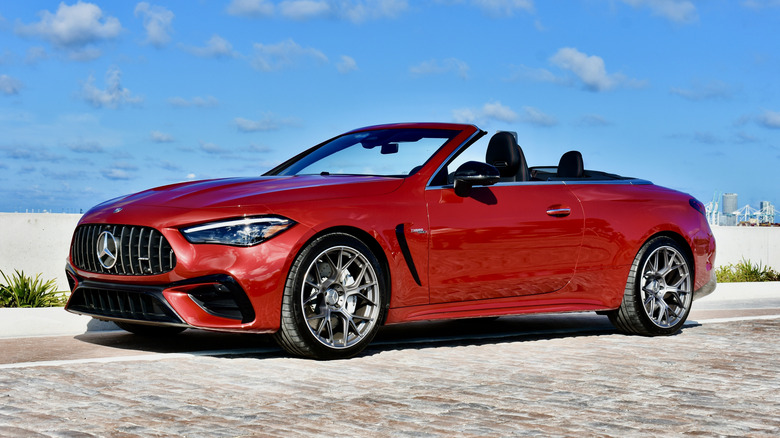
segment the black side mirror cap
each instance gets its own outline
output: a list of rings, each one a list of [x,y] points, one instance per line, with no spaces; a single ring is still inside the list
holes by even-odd
[[[461,197],[465,197],[469,196],[472,187],[478,185],[492,185],[496,183],[500,180],[500,174],[497,168],[489,164],[475,161],[469,161],[461,165],[454,173],[454,187],[456,195]]]

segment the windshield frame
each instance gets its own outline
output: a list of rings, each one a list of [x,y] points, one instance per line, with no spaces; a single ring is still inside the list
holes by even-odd
[[[263,176],[332,175],[354,175],[405,178],[415,174],[443,149],[450,145],[453,140],[459,137],[462,131],[458,125],[450,124],[402,124],[400,125],[385,125],[355,130],[330,139],[306,150],[298,154],[263,174]],[[366,149],[371,149],[398,140],[408,140],[404,143],[413,144],[416,137],[418,141],[424,139],[435,139],[441,142],[433,151],[429,152],[427,157],[420,156],[420,162],[404,174],[379,174],[363,172],[354,173],[344,172],[305,172],[305,169],[334,155],[347,149],[362,146]],[[375,137],[384,137],[384,142],[364,144],[361,140],[370,138],[373,133]],[[347,145],[340,145],[339,142],[349,138]],[[381,153],[386,156],[397,152]],[[331,148],[334,150],[324,151],[323,148]],[[317,158],[318,153],[323,154]]]

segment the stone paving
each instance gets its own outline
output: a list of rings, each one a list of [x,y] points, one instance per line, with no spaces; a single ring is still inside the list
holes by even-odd
[[[678,335],[666,338],[627,337],[606,329],[588,333],[527,335],[506,338],[372,346],[364,355],[350,360],[323,362],[285,357],[281,352],[227,357],[190,356],[150,361],[132,361],[0,369],[0,436],[42,437],[79,437],[102,436],[133,437],[166,436],[219,437],[254,436],[370,436],[374,437],[503,436],[779,436],[780,432],[780,318],[688,326]]]

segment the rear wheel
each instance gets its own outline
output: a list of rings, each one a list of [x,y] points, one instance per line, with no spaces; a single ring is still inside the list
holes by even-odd
[[[140,336],[153,337],[158,337],[173,336],[187,329],[185,327],[167,326],[160,326],[120,322],[116,321],[115,324],[122,329]]]
[[[620,308],[608,313],[611,322],[620,330],[626,333],[651,336],[672,334],[678,332],[687,319],[691,308],[693,293],[692,263],[679,244],[669,237],[662,236],[653,239],[644,244],[633,262]]]
[[[352,357],[364,349],[374,337],[383,317],[386,297],[384,272],[378,260],[371,251],[362,241],[348,234],[334,233],[318,238],[305,247],[294,262],[286,282],[282,306],[281,327],[275,337],[280,346],[290,353],[295,355],[320,359],[332,359]]]

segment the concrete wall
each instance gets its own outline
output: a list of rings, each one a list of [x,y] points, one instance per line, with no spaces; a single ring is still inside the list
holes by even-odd
[[[64,271],[70,243],[74,230],[81,215],[77,214],[27,213],[0,213],[0,268],[7,276],[11,276],[17,270],[24,271],[25,275],[34,276],[40,273],[45,281],[56,278],[59,291],[64,291],[69,289]]]
[[[60,290],[68,290],[64,269],[72,234],[80,217],[78,214],[22,213],[0,213],[0,269],[8,275],[13,274],[14,269],[22,270],[28,275],[42,274],[43,279],[56,279]],[[736,227],[713,227],[718,247],[716,261],[716,266],[738,262],[743,258],[780,270],[780,228]]]
[[[780,227],[741,227],[715,226],[712,227],[716,240],[717,249],[716,260],[716,266],[739,263],[743,258],[754,263],[760,262],[763,266],[771,267],[780,272]]]

